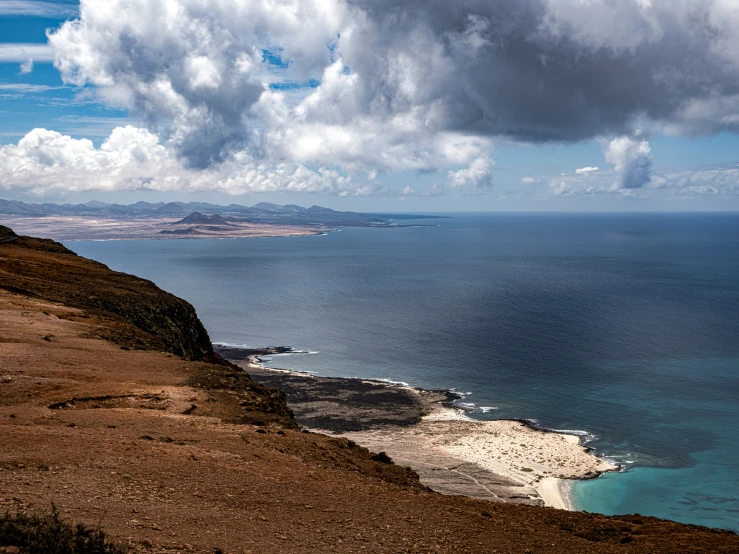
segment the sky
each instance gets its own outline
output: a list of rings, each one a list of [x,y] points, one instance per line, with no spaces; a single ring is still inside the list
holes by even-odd
[[[586,211],[739,210],[739,3],[729,0],[215,0],[0,0],[0,198],[37,202],[207,201],[250,205],[261,201],[323,206],[354,211]]]

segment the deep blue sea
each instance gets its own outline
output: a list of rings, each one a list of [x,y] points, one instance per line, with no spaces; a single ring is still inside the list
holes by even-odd
[[[547,428],[585,431],[596,452],[623,463],[627,471],[576,484],[573,495],[578,509],[606,513],[638,513],[739,531],[739,215],[591,214],[456,214],[448,219],[418,221],[439,226],[384,229],[347,229],[324,236],[260,239],[69,242],[73,251],[150,280],[193,303],[215,342],[254,345],[286,345],[316,353],[274,357],[273,365],[311,371],[322,375],[386,378],[424,387],[454,388],[469,395],[464,402],[487,408],[480,418],[533,418]]]

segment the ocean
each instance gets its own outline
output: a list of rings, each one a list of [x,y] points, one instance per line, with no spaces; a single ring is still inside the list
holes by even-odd
[[[419,227],[346,229],[323,236],[257,239],[66,242],[75,251],[118,270],[144,277],[195,305],[214,342],[251,346],[288,345],[307,353],[272,357],[271,365],[325,375],[388,379],[426,388],[452,388],[464,394],[463,402],[477,418],[528,418],[545,428],[575,431],[599,454],[622,464],[626,471],[575,484],[572,495],[577,509],[608,514],[637,513],[739,531],[739,268],[739,214],[448,214],[450,218],[418,221]]]

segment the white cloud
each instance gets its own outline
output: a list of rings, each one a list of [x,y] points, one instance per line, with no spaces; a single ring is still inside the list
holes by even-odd
[[[652,157],[649,143],[645,140],[623,136],[604,144],[604,154],[607,162],[611,163],[618,175],[616,187],[620,189],[638,189],[649,183],[652,177]]]
[[[76,6],[68,4],[36,0],[3,0],[0,4],[0,15],[25,16],[43,17],[48,18],[67,17],[75,15],[77,11]]]
[[[534,142],[579,140],[606,135],[633,135],[637,125],[681,132],[739,127],[730,114],[739,90],[739,15],[722,0],[648,1],[510,0],[488,3],[460,0],[453,5],[439,0],[284,0],[279,3],[233,0],[81,0],[80,19],[66,23],[48,37],[57,54],[56,64],[68,84],[96,86],[101,100],[132,108],[166,135],[167,140],[195,168],[220,162],[235,150],[248,147],[261,154],[303,163],[322,163],[332,150],[339,165],[443,169],[490,153],[481,147],[460,162],[438,157],[437,137],[502,137]],[[313,90],[269,91],[269,84],[305,82],[311,79],[320,84]],[[282,56],[281,67],[261,60],[264,48]],[[713,31],[702,33],[693,22],[703,20]],[[600,83],[614,74],[620,76],[605,90]]]
[[[646,198],[651,195],[647,192],[642,190],[626,189],[620,189],[613,186],[613,179],[616,172],[609,172],[610,174],[598,179],[593,179],[594,176],[578,175],[553,178],[549,181],[548,192],[549,194],[556,197],[576,197],[599,196]]]
[[[659,188],[669,195],[682,197],[713,196],[736,197],[739,193],[739,167],[725,167],[706,168],[693,171],[685,171],[672,172],[659,176]]]
[[[601,139],[601,145],[606,161],[614,167],[609,170],[602,170],[598,167],[589,166],[577,169],[574,175],[561,174],[559,178],[550,180],[550,191],[557,196],[587,195],[613,193],[624,195],[634,195],[634,191],[646,187],[658,188],[664,185],[664,177],[653,175],[653,159],[648,141],[636,137],[622,136],[609,140]]]
[[[125,104],[165,131],[168,141],[192,167],[204,168],[224,161],[230,153],[253,142],[255,129],[272,129],[270,122],[257,122],[251,112],[271,82],[290,79],[300,82],[310,78],[320,78],[332,54],[327,47],[344,30],[347,8],[341,0],[286,0],[278,4],[227,0],[111,0],[103,2],[81,1],[80,19],[68,22],[48,37],[57,54],[56,65],[66,82],[80,86],[92,85],[100,89],[100,99]],[[292,62],[275,77],[269,63],[262,61],[262,49],[278,48],[283,58]]]
[[[728,0],[499,0],[495,2],[424,0],[288,0],[278,2],[233,0],[81,0],[78,18],[49,33],[49,44],[0,44],[0,60],[21,63],[49,61],[55,52],[55,64],[67,84],[86,88],[87,98],[127,110],[156,134],[179,187],[206,187],[205,174],[214,180],[214,187],[304,187],[340,194],[376,193],[383,190],[380,175],[401,171],[438,172],[447,176],[450,189],[478,191],[493,187],[493,141],[570,142],[605,136],[618,137],[602,148],[614,171],[585,166],[559,180],[576,189],[586,176],[592,191],[600,190],[605,182],[623,192],[655,185],[648,141],[636,138],[638,131],[682,134],[739,131],[739,13]],[[53,3],[9,0],[0,3],[8,10],[52,9]],[[162,187],[162,176],[143,165],[138,173]],[[70,162],[52,167],[89,174],[91,168]],[[119,171],[135,175],[135,164]],[[534,177],[523,177],[523,184],[535,184]]]
[[[0,43],[0,63],[18,63],[27,64],[31,59],[35,62],[50,62],[54,61],[54,51],[48,44],[30,43]]]
[[[526,177],[521,178],[521,183],[526,184],[532,184],[536,183],[540,180],[539,179],[534,177],[524,176]]]
[[[447,175],[450,185],[455,189],[470,188],[488,190],[493,187],[493,171],[495,164],[490,158],[481,157],[474,160],[467,168],[456,171],[448,171]]]
[[[648,154],[643,146],[640,153],[633,154],[633,149],[640,150],[641,142],[629,139],[632,144],[629,148],[618,143],[612,148],[613,154],[627,152],[632,152],[628,154],[619,154],[628,161],[623,162],[625,168],[603,170],[596,173],[554,177],[549,182],[548,193],[553,196],[564,197],[576,197],[602,195],[626,197],[634,199],[657,199],[668,200],[673,198],[688,199],[696,199],[701,197],[712,196],[735,200],[739,194],[739,167],[728,165],[696,169],[690,169],[660,173],[649,172],[649,181],[640,188],[627,188],[619,183],[626,178],[623,172],[630,173],[625,169],[635,159]]]
[[[253,192],[275,192],[279,191],[325,193],[343,196],[373,194],[377,192],[376,186],[355,182],[349,177],[335,170],[323,167],[313,170],[304,166],[284,163],[266,167],[243,152],[237,153],[219,165],[203,170],[186,168],[182,165],[173,151],[161,143],[158,136],[145,129],[127,126],[114,129],[98,149],[88,139],[77,139],[44,129],[35,129],[15,144],[0,147],[0,189],[27,191],[36,194],[48,192],[121,191],[143,190],[193,192],[214,191],[237,195]]]
[[[34,67],[34,62],[32,58],[29,58],[27,61],[20,64],[19,73],[23,75],[28,74],[29,74],[33,71]]]
[[[616,174],[605,176],[599,180],[586,179],[580,176],[563,179],[553,179],[549,185],[549,193],[556,197],[577,197],[603,195],[618,196],[636,199],[698,199],[702,197],[719,197],[727,199],[735,199],[739,193],[739,169],[718,168],[701,170],[688,170],[653,176],[648,188],[635,189],[615,188],[611,183]]]
[[[49,91],[62,89],[67,87],[62,87],[45,85],[41,85],[18,83],[0,83],[0,91],[7,91],[22,94],[41,93]]]

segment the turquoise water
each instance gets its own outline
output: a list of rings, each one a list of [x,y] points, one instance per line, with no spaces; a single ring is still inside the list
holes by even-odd
[[[386,378],[428,388],[454,388],[469,395],[464,399],[480,418],[530,418],[547,428],[579,431],[595,452],[623,464],[628,470],[573,487],[578,508],[607,513],[638,513],[739,530],[738,441],[735,436],[739,418],[739,216],[708,214],[572,215],[472,214],[437,220],[439,227],[384,229],[347,229],[325,236],[269,239],[70,242],[71,249],[118,269],[144,277],[193,303],[214,341],[255,346],[287,345],[316,354],[275,357],[273,364],[327,375]]]
[[[648,375],[636,364],[620,364],[614,371],[631,373],[643,380],[640,387],[604,384],[590,395],[600,397],[600,401],[642,410],[647,421],[660,422],[650,433],[636,427],[627,441],[618,447],[613,445],[627,471],[617,474],[608,474],[594,481],[576,482],[573,488],[573,501],[577,509],[608,514],[638,513],[714,527],[737,529],[739,518],[739,463],[736,434],[737,412],[734,406],[738,393],[735,374],[739,359],[705,359],[696,359],[650,362]],[[689,452],[689,457],[680,464],[688,467],[660,467],[670,463],[657,455],[665,447],[657,448],[650,442],[657,433],[664,442],[673,442],[672,449]]]
[[[739,502],[732,492],[737,483],[726,484],[723,479],[732,476],[725,467],[717,467],[710,458],[714,453],[705,457],[697,456],[697,467],[677,469],[664,469],[645,467],[637,467],[620,474],[608,474],[597,480],[577,483],[573,488],[573,498],[576,509],[611,515],[637,513],[712,527],[736,529],[736,522],[739,511]],[[722,490],[728,491],[721,495]]]

